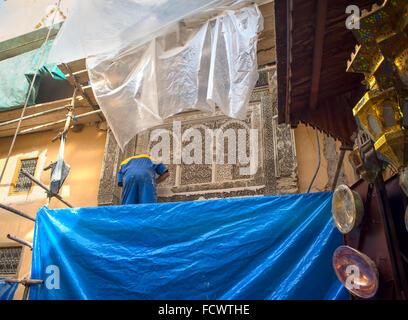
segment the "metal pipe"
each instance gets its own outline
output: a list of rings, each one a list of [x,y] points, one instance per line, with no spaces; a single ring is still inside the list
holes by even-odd
[[[74,207],[67,202],[60,196],[57,194],[52,193],[49,188],[35,178],[29,173],[26,171],[22,169],[21,172],[22,173],[28,178],[45,190],[49,196],[57,198],[59,200],[69,207],[72,208]]]
[[[320,143],[318,135],[318,132],[316,128],[315,129],[316,137],[317,141],[318,151],[318,165],[315,172],[313,177],[308,188],[307,193],[309,193],[315,179],[320,168],[321,157],[320,154]]]
[[[23,117],[22,120],[25,120],[30,119],[35,117],[44,115],[58,111],[61,111],[71,106],[69,105],[64,105],[66,106],[59,107],[41,112]],[[4,122],[0,123],[0,127],[3,126],[11,124],[19,121],[19,119],[14,119]]]
[[[43,280],[35,279],[17,279],[9,278],[4,280],[6,281],[4,282],[9,283],[16,283],[21,284],[26,286],[28,285],[39,284],[43,284],[44,282]]]
[[[29,288],[29,286],[25,286],[23,294],[22,300],[28,300]]]
[[[1,208],[13,213],[25,218],[31,220],[35,222],[35,218],[32,217],[18,210],[5,205],[0,203],[0,208]]]
[[[28,247],[32,250],[33,248],[33,244],[27,241],[16,237],[10,234],[8,234],[7,237],[9,239],[19,243]]]
[[[58,134],[57,136],[52,139],[52,143],[61,137],[61,139],[66,136],[67,133],[69,129],[73,115],[73,112],[75,108],[75,101],[77,92],[77,88],[75,87],[72,99],[72,106],[68,112],[65,124],[63,131]]]
[[[62,119],[57,121],[41,125],[27,129],[21,131],[20,134],[25,134],[35,130],[42,129],[42,128],[66,122],[66,119]],[[75,116],[76,119],[81,118],[88,116],[89,116],[102,112],[102,111],[103,110],[99,109],[97,110],[96,110],[85,113]]]

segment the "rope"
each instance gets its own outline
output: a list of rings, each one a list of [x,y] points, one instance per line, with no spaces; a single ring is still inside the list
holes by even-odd
[[[44,42],[43,45],[42,51],[30,86],[20,118],[13,138],[7,157],[0,176],[0,182],[2,181],[9,159],[13,150],[16,139],[17,136],[25,113],[30,95],[33,88],[34,84],[36,78],[41,65],[42,59],[45,51],[46,45],[47,42],[51,33],[52,27],[53,29],[54,21],[56,16],[59,11],[61,0],[59,0],[51,24],[50,24],[48,32]]]
[[[316,170],[312,179],[307,190],[307,193],[309,193],[316,177],[319,170],[321,161],[320,150],[320,145],[318,133],[318,131],[315,127],[316,141],[317,139],[318,153],[318,164]]]

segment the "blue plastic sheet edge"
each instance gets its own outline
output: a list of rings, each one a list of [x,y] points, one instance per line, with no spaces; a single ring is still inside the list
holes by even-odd
[[[16,290],[18,286],[18,284],[16,283],[6,283],[5,280],[7,278],[0,278],[0,300],[12,300],[14,296]]]
[[[332,267],[332,253],[342,242],[341,235],[334,226],[331,214],[331,192],[186,202],[66,209],[53,209],[41,208],[37,215],[34,238],[32,278],[45,280],[44,285],[31,286],[29,299],[192,299],[238,299],[242,300],[323,299],[329,300],[350,299],[347,291],[337,279]]]

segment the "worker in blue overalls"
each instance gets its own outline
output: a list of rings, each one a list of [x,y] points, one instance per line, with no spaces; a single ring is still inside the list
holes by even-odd
[[[146,154],[141,154],[126,159],[120,164],[117,182],[118,182],[118,186],[123,187],[122,196],[122,204],[129,204],[152,203],[157,202],[157,184],[169,177],[169,173],[167,167]]]

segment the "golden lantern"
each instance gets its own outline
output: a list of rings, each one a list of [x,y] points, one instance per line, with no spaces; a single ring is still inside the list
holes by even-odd
[[[399,76],[404,85],[408,86],[408,48],[407,48],[401,52],[395,59],[394,62],[397,67]]]
[[[408,86],[408,36],[403,32],[395,32],[394,34],[378,43],[381,52],[383,56],[387,57],[393,69],[390,73],[396,72],[399,75],[394,78],[401,81],[404,86]]]
[[[354,53],[352,53],[351,58],[347,65],[347,72],[351,72],[362,73],[369,75],[373,73],[378,67],[384,59],[384,58],[375,43],[371,43],[371,44],[367,46],[357,45]]]
[[[374,145],[376,150],[383,155],[393,163],[400,171],[407,165],[408,154],[407,137],[404,129],[400,129],[390,132],[386,132],[381,138],[376,141]]]
[[[353,109],[353,114],[361,126],[374,142],[374,147],[380,159],[391,163],[399,170],[401,187],[408,197],[408,136],[407,132],[408,128],[408,2],[404,0],[385,0],[381,6],[374,4],[370,11],[363,10],[359,20],[360,28],[352,31],[359,43],[347,64],[347,71],[360,73],[364,74],[366,84],[369,91],[363,96]],[[370,176],[370,171],[366,164],[359,163],[359,151],[354,150],[350,156],[351,163],[364,178],[370,180],[374,175]]]
[[[408,40],[408,0],[385,0],[381,6],[374,4],[370,11],[363,10],[359,20],[360,28],[352,31],[359,43],[347,64],[347,72],[363,73],[368,91],[358,102],[353,109],[353,114],[358,124],[374,143],[374,148],[379,159],[392,164],[399,170],[399,182],[402,190],[408,197]],[[350,247],[342,246],[335,251],[333,258],[333,266],[339,279],[351,293],[362,298],[371,298],[375,296],[379,285],[378,271],[374,262],[366,255]],[[346,186],[340,186],[333,195],[332,210],[333,218],[337,227],[343,234],[351,231],[360,223],[363,209],[361,199]],[[349,157],[350,161],[355,169],[366,181],[373,183],[381,167],[370,162],[374,157],[364,158],[356,144]],[[356,265],[359,275],[355,282],[359,286],[350,286],[350,269]],[[408,206],[405,215],[405,223],[408,231]],[[362,145],[358,143],[366,150],[371,147],[371,143]]]
[[[408,19],[407,12],[407,4],[406,0],[385,0],[382,5],[373,4],[371,11],[363,10],[359,20],[360,28],[353,30],[354,35],[361,44],[367,44],[371,42],[380,42],[397,32],[404,30],[407,24]]]
[[[354,150],[350,152],[349,156],[349,160],[352,166],[355,170],[362,178],[370,183],[374,183],[379,171],[379,169],[377,166],[371,165],[363,161],[360,152],[358,145],[354,145],[353,149]]]
[[[353,115],[358,119],[360,123],[375,143],[374,144],[375,150],[380,153],[399,169],[401,169],[406,166],[408,158],[408,148],[406,148],[407,138],[406,131],[404,127],[408,119],[408,100],[406,97],[399,95],[394,87],[381,91],[369,91],[362,97],[353,110]]]

